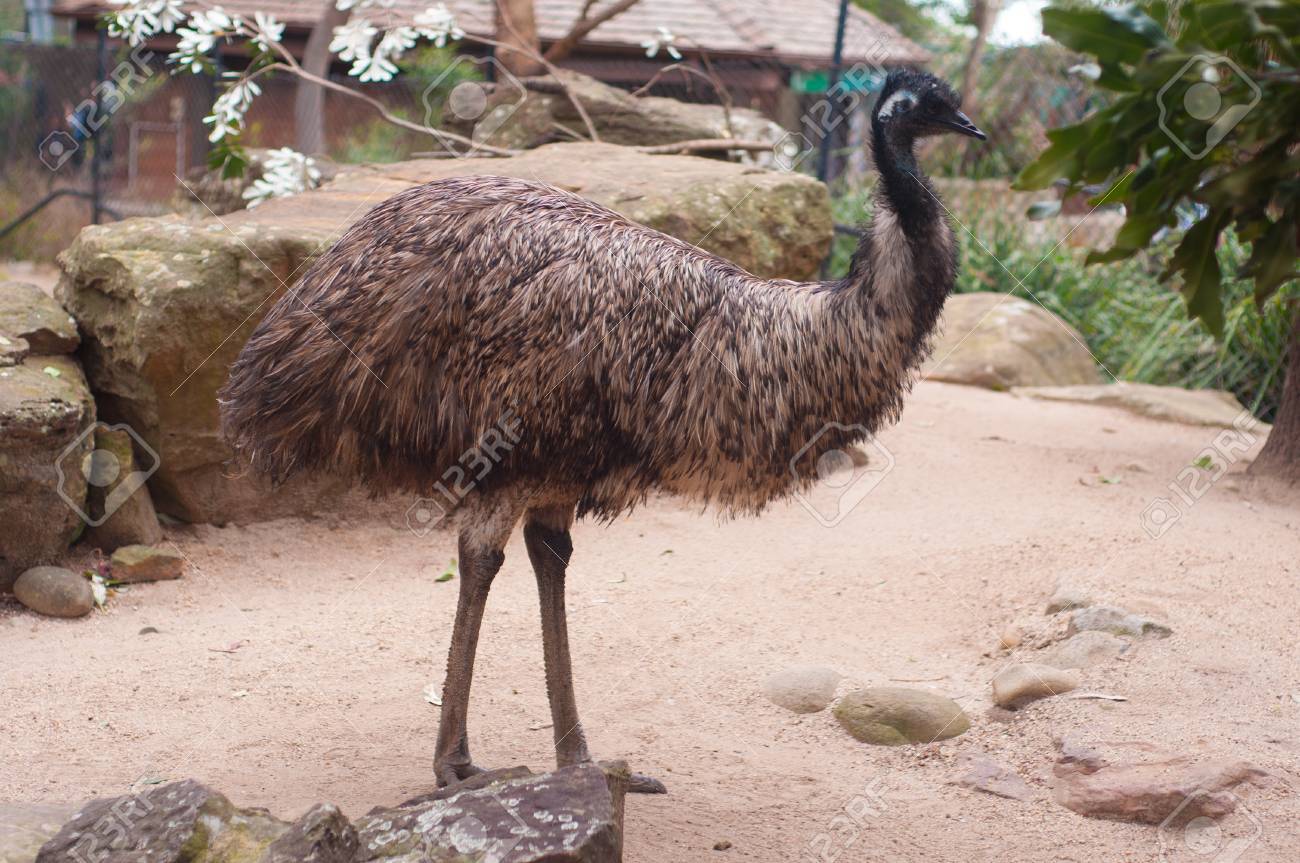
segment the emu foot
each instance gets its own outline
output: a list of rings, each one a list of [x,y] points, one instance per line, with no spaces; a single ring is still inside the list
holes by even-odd
[[[450,762],[435,763],[434,767],[438,788],[447,787],[481,774],[493,772],[479,767],[469,761],[456,763]]]

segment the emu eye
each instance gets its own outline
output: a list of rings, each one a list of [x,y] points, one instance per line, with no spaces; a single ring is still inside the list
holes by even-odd
[[[879,108],[878,115],[883,119],[890,119],[898,115],[905,114],[916,106],[916,98],[912,93],[905,91],[900,91],[889,96]]]

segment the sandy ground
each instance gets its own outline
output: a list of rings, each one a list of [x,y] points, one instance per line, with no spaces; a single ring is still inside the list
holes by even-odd
[[[626,827],[628,860],[1149,861],[1163,859],[1157,828],[1085,819],[1051,802],[1052,735],[1074,730],[1085,739],[1144,742],[1184,753],[1244,756],[1281,778],[1272,787],[1243,794],[1243,807],[1220,824],[1222,845],[1190,849],[1174,834],[1165,860],[1299,860],[1300,667],[1295,644],[1300,570],[1300,500],[1244,478],[1240,462],[1156,540],[1144,531],[1140,516],[1218,432],[1144,420],[1111,409],[1032,402],[985,391],[931,383],[919,385],[902,423],[882,437],[896,465],[838,526],[826,528],[794,500],[757,519],[723,522],[666,500],[612,526],[578,525],[569,593],[580,706],[593,750],[666,780],[669,796],[630,798]],[[250,527],[171,529],[168,536],[194,564],[183,581],[133,587],[105,613],[72,623],[39,618],[0,603],[2,799],[47,802],[121,793],[140,777],[200,777],[242,803],[292,818],[317,801],[335,801],[352,815],[429,790],[437,710],[420,693],[440,680],[457,585],[434,582],[455,552],[451,534],[412,535],[391,503],[312,521],[283,521]],[[998,650],[997,633],[1014,618],[1040,619],[1043,602],[1061,576],[1170,622],[1173,638],[1143,642],[1112,664],[1085,672],[1085,688],[1126,696],[1126,703],[1051,698],[1001,721],[990,715],[989,680],[1010,661],[1034,652]],[[489,766],[550,764],[550,741],[534,587],[521,539],[515,537],[492,596],[480,651],[470,725],[476,760]],[[770,704],[760,692],[764,676],[795,661],[831,664],[857,683],[928,687],[957,699],[973,717],[972,731],[937,746],[878,749],[854,742],[827,712],[799,717]],[[992,797],[949,785],[957,756],[982,752],[1019,771],[1038,795],[1026,803]],[[841,490],[817,489],[813,503],[829,511]]]

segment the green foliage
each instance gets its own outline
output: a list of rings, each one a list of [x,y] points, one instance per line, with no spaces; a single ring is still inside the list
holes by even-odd
[[[857,6],[871,13],[881,20],[893,26],[909,39],[920,42],[927,41],[935,37],[946,26],[936,19],[935,13],[950,5],[941,0],[853,0]]]
[[[1286,282],[1296,279],[1297,239],[1300,234],[1300,125],[1300,5],[1290,0],[1186,0],[1178,5],[1156,0],[1143,6],[1094,8],[1055,5],[1043,11],[1044,31],[1065,46],[1096,58],[1090,72],[1097,86],[1114,94],[1107,105],[1082,122],[1049,132],[1050,146],[1019,175],[1018,188],[1041,189],[1064,177],[1074,192],[1089,184],[1104,184],[1106,201],[1123,203],[1128,217],[1110,250],[1090,254],[1089,262],[1116,262],[1134,257],[1166,229],[1185,228],[1159,277],[1162,282],[1178,277],[1189,313],[1217,334],[1227,334],[1238,280],[1251,280],[1260,306]],[[1225,269],[1220,241],[1230,233],[1252,245],[1248,256]]]
[[[955,292],[986,291],[1014,295],[1040,304],[1077,329],[1094,355],[1117,379],[1190,388],[1215,388],[1230,391],[1261,419],[1273,420],[1283,394],[1282,368],[1289,333],[1287,304],[1300,297],[1298,286],[1286,287],[1257,307],[1250,279],[1233,276],[1249,258],[1249,249],[1230,231],[1225,233],[1216,258],[1219,269],[1229,275],[1222,288],[1226,311],[1222,337],[1217,340],[1187,316],[1180,294],[1161,285],[1159,261],[1183,239],[1176,231],[1159,240],[1151,251],[1116,262],[1085,266],[1080,251],[1064,245],[1053,249],[1054,241],[1026,242],[1023,225],[1009,220],[979,231],[979,243],[958,227],[961,261]],[[838,198],[833,202],[836,223],[859,224],[871,209],[868,196],[860,194]],[[832,274],[844,273],[856,241],[843,235],[835,243]]]

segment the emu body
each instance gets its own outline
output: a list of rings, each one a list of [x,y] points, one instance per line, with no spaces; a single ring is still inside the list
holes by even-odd
[[[223,429],[232,446],[257,469],[279,481],[300,470],[350,475],[377,493],[400,491],[426,496],[503,424],[513,433],[465,498],[459,541],[462,579],[451,645],[435,764],[440,784],[473,774],[465,725],[475,646],[486,597],[511,532],[520,520],[540,591],[547,680],[560,765],[589,760],[571,682],[563,593],[573,519],[585,514],[611,520],[658,490],[750,513],[815,477],[819,457],[895,419],[956,274],[954,242],[942,209],[912,157],[915,138],[951,129],[980,137],[945,84],[919,72],[891,74],[873,120],[873,147],[882,182],[874,216],[844,279],[807,283],[759,278],[691,245],[629,221],[610,210],[545,184],[484,176],[438,181],[408,190],[379,205],[348,231],[272,309],[244,348],[222,393]]]

